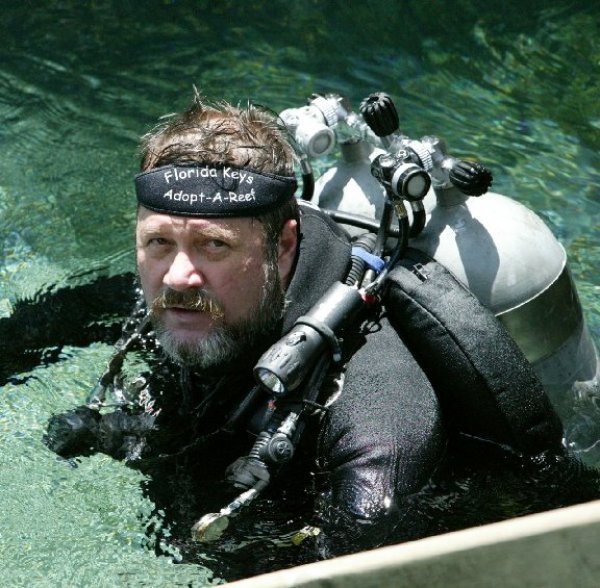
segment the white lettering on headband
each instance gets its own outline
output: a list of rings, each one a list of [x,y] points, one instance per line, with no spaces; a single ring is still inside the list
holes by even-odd
[[[139,174],[134,178],[138,203],[151,210],[175,215],[190,216],[253,216],[278,206],[295,196],[296,181],[294,176],[283,176],[228,166],[212,166],[208,165],[182,166],[167,165]]]

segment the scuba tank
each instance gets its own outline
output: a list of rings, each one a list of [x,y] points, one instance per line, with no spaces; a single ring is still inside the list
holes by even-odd
[[[312,157],[327,155],[333,148],[330,134],[323,140],[324,129],[332,130],[342,157],[316,180],[312,201],[350,229],[354,236],[369,226],[365,217],[378,221],[382,214],[385,191],[381,178],[375,178],[375,162],[386,157],[397,161],[388,181],[400,182],[406,160],[426,171],[431,179],[431,187],[420,207],[411,202],[411,246],[425,253],[443,265],[499,318],[532,365],[559,414],[569,419],[580,402],[600,394],[600,381],[598,355],[585,323],[577,292],[568,267],[565,250],[541,219],[525,206],[508,197],[489,191],[492,176],[479,163],[459,161],[447,154],[444,142],[436,137],[424,137],[416,141],[398,132],[398,118],[391,99],[386,94],[373,94],[362,102],[361,116],[351,111],[348,100],[331,93],[324,96],[313,96],[304,108],[283,110],[281,117],[297,140],[298,146]],[[310,118],[310,127],[303,124]]]

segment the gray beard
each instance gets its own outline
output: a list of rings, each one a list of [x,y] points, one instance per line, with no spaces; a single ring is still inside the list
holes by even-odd
[[[260,301],[250,310],[246,316],[231,323],[227,323],[221,318],[217,320],[213,329],[206,337],[193,343],[180,341],[163,325],[160,312],[152,312],[152,318],[156,335],[165,353],[177,363],[202,371],[222,371],[237,364],[246,357],[261,349],[274,335],[284,313],[285,299],[276,265],[268,263],[265,269],[265,283]]]

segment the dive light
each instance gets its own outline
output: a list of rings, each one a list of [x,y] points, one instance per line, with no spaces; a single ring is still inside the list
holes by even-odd
[[[276,343],[263,354],[254,368],[255,378],[276,397],[284,396],[298,388],[313,369],[317,361],[329,347],[334,362],[341,362],[342,352],[338,337],[346,325],[352,320],[364,303],[361,291],[357,288],[337,282],[331,287],[308,313],[298,318],[288,335]]]

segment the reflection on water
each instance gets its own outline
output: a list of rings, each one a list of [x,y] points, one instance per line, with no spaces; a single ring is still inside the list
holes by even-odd
[[[130,1],[84,2],[65,0],[45,9],[18,2],[2,8],[0,59],[0,320],[20,311],[28,300],[44,300],[45,295],[133,270],[131,250],[134,207],[130,180],[137,167],[136,139],[163,114],[187,106],[194,83],[210,98],[253,100],[278,110],[302,104],[313,91],[333,91],[347,95],[355,106],[369,93],[382,89],[393,95],[400,111],[402,131],[415,138],[431,133],[444,137],[456,156],[475,156],[495,170],[495,190],[517,198],[540,214],[565,246],[593,338],[600,344],[600,224],[600,145],[598,7],[588,2],[515,2],[461,2],[437,6],[434,19],[429,3],[377,1],[346,7],[333,3],[267,1],[210,3],[205,1],[147,2],[141,15],[138,3]],[[0,465],[5,524],[0,536],[6,585],[207,585],[214,556],[172,541],[155,555],[149,536],[169,538],[169,530],[142,490],[144,477],[120,463],[98,456],[71,463],[58,460],[39,443],[48,415],[83,402],[110,353],[111,327],[120,313],[81,325],[92,313],[89,298],[79,301],[61,341],[47,341],[35,350],[28,344],[35,321],[0,342],[4,353],[0,373],[11,376],[0,392]],[[524,490],[522,503],[508,492],[490,511],[471,489],[481,484],[476,475],[461,469],[453,486],[441,484],[424,516],[437,516],[449,506],[464,514],[461,522],[448,519],[439,527],[464,524],[474,510],[485,511],[489,520],[538,509],[530,490]],[[302,556],[267,542],[261,544],[262,570],[291,564]],[[265,524],[265,535],[285,535],[293,530],[278,521]],[[598,415],[587,406],[577,427]],[[566,503],[578,498],[565,495],[567,483],[556,491]],[[235,570],[238,575],[248,554],[242,552]],[[171,563],[184,556],[196,563]]]

